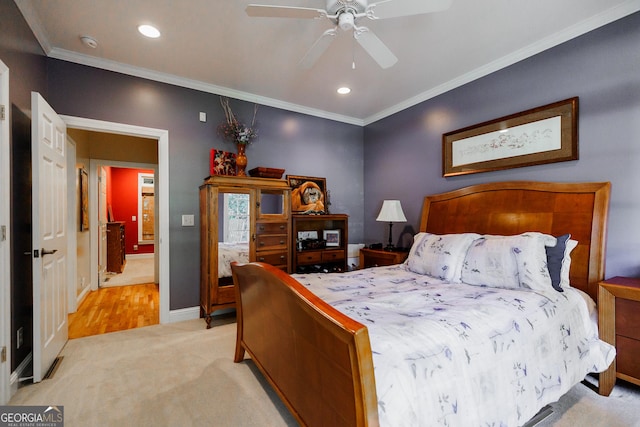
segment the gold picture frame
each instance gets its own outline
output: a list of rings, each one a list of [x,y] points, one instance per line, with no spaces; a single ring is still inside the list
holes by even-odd
[[[568,99],[443,134],[442,148],[443,153],[442,176],[446,177],[492,171],[578,159],[578,96]]]
[[[79,168],[79,177],[80,213],[80,232],[89,230],[89,212],[88,189],[88,174],[85,168]]]

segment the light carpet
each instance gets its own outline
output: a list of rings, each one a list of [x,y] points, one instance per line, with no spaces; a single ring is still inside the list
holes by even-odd
[[[151,257],[137,258],[133,258],[127,259],[122,273],[107,273],[107,280],[102,283],[100,287],[108,287],[141,284],[155,283],[154,276],[154,259],[152,255]]]
[[[212,329],[207,330],[202,319],[148,327],[70,340],[62,351],[64,358],[53,378],[21,388],[11,400],[10,405],[64,405],[65,427],[85,426],[296,426],[295,420],[250,360],[237,364],[233,363],[236,328],[232,318],[226,320],[214,319]],[[640,387],[618,383],[610,397],[602,397],[583,384],[579,384],[552,406],[555,413],[537,425],[541,427],[640,427]]]

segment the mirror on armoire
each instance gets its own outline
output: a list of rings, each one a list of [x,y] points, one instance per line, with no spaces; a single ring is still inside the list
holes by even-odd
[[[249,262],[250,244],[250,233],[251,215],[250,196],[249,192],[227,192],[221,188],[218,197],[218,276],[220,285],[232,285],[232,277],[230,264],[232,261],[243,262]]]

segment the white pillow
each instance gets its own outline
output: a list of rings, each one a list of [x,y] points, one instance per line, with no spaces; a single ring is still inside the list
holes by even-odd
[[[462,267],[461,278],[462,282],[474,285],[507,288],[525,288],[539,290],[547,290],[552,289],[551,280],[547,267],[547,262],[545,245],[555,245],[555,237],[536,232],[528,232],[519,235],[511,236],[501,236],[485,235],[473,242],[468,251]]]
[[[451,282],[460,282],[462,263],[466,255],[467,250],[473,241],[481,236],[474,233],[468,233],[439,235],[421,232],[414,236],[414,242],[407,259],[406,264],[409,270],[419,274],[424,274]]]
[[[563,289],[570,286],[570,281],[569,277],[571,261],[571,257],[570,255],[573,250],[578,245],[578,241],[570,239],[566,243],[566,245],[562,262],[560,277],[560,285]]]

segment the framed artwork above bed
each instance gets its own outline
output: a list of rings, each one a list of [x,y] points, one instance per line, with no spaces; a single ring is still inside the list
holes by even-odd
[[[443,177],[491,171],[578,159],[578,97],[564,100],[443,134]]]

